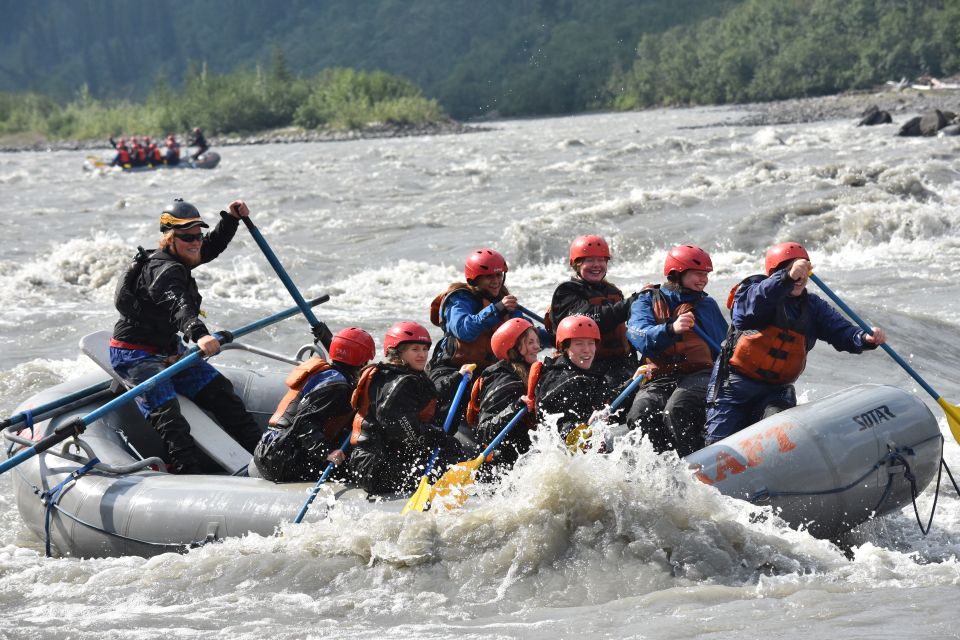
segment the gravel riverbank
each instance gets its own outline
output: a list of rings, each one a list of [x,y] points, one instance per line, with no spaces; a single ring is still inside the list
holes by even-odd
[[[415,125],[378,124],[355,130],[306,130],[294,127],[260,132],[246,135],[207,136],[211,148],[239,145],[255,145],[273,143],[327,142],[363,139],[462,134],[488,130],[485,126],[468,125],[451,120],[443,122]],[[0,152],[75,150],[110,150],[109,141],[101,139],[49,141],[35,135],[25,134],[0,141]],[[161,136],[155,136],[156,140],[162,141]],[[184,143],[185,139],[181,135],[180,142]]]

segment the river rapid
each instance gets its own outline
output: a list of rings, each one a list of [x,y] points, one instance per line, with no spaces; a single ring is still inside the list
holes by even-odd
[[[0,414],[5,416],[28,395],[94,367],[76,348],[83,334],[112,327],[116,275],[138,246],[155,247],[161,207],[178,195],[197,205],[209,222],[235,197],[247,200],[255,221],[307,298],[328,292],[332,299],[316,311],[333,329],[359,324],[381,341],[384,330],[397,319],[428,323],[429,301],[460,275],[465,254],[479,246],[497,247],[511,264],[507,284],[528,308],[543,311],[556,285],[568,276],[566,250],[576,234],[602,233],[613,247],[609,278],[628,293],[659,280],[666,251],[672,244],[693,243],[710,251],[715,267],[707,290],[723,304],[731,285],[762,268],[763,251],[774,241],[797,240],[809,247],[817,273],[870,323],[887,329],[890,343],[949,401],[960,401],[958,330],[960,307],[960,140],[894,138],[897,124],[858,130],[848,120],[761,128],[693,125],[731,120],[728,110],[694,109],[497,122],[491,131],[466,135],[225,148],[216,170],[170,170],[134,174],[82,172],[83,152],[0,154],[0,198],[6,241],[0,244]],[[954,615],[960,579],[960,502],[945,478],[932,533],[921,535],[910,507],[850,534],[848,552],[811,537],[691,479],[685,464],[637,442],[610,455],[568,456],[546,435],[492,495],[461,512],[396,515],[344,507],[322,523],[278,526],[283,536],[234,539],[177,556],[50,560],[19,519],[8,476],[0,478],[0,638],[395,638],[556,638],[592,636],[644,638],[943,638],[960,636]],[[210,326],[232,329],[290,306],[292,301],[243,227],[225,254],[196,271]],[[947,463],[960,472],[960,452],[934,402],[881,351],[853,357],[819,344],[797,386],[802,403],[862,381],[892,384],[920,394],[940,418]],[[299,316],[248,337],[248,343],[291,354],[309,338],[308,326]],[[221,360],[277,370],[277,365],[233,352]],[[934,495],[929,488],[917,503],[928,514]]]

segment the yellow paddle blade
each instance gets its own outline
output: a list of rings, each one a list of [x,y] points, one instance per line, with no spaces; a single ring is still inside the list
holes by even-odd
[[[405,514],[411,511],[421,512],[425,510],[431,495],[428,475],[423,475],[417,489],[402,509],[401,514]]]
[[[440,479],[434,484],[430,497],[431,502],[437,496],[444,498],[444,504],[447,509],[453,509],[462,505],[469,498],[464,488],[474,483],[474,475],[486,458],[481,455],[474,459],[460,462],[450,467]]]
[[[960,443],[960,408],[957,407],[946,402],[943,397],[938,397],[937,402],[944,410],[947,420],[948,426],[949,426],[953,436],[958,443]]]
[[[571,453],[581,452],[582,453],[586,451],[586,447],[587,441],[592,437],[592,430],[586,423],[580,423],[566,436],[565,441],[568,448]]]

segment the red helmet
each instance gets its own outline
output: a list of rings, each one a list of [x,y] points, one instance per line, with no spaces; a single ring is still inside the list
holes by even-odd
[[[134,145],[139,145],[138,138],[134,136],[130,138],[130,143]]]
[[[674,247],[669,251],[664,264],[664,275],[669,276],[671,272],[676,271],[680,273],[690,269],[700,270],[708,272],[713,270],[711,258],[708,253],[698,247],[691,245],[680,245]]]
[[[356,367],[362,366],[374,358],[376,353],[374,340],[370,334],[362,329],[354,327],[339,330],[333,337],[329,349],[330,359]]]
[[[503,323],[493,334],[491,338],[491,348],[496,357],[500,360],[504,360],[508,359],[508,351],[515,346],[519,338],[529,329],[534,327],[529,321],[523,318],[513,318]]]
[[[800,244],[795,242],[785,242],[772,246],[767,250],[765,260],[765,268],[767,275],[771,274],[784,262],[798,258],[810,259],[809,255],[805,248]]]
[[[117,146],[125,146],[126,142],[125,138],[121,137],[122,138],[119,138],[117,142]]]
[[[486,248],[474,250],[466,260],[464,267],[464,272],[467,280],[470,281],[480,276],[487,275],[502,274],[508,272],[508,266],[503,256],[498,252],[492,249]]]
[[[384,355],[387,355],[388,349],[412,342],[425,344],[429,346],[432,342],[429,332],[423,326],[411,321],[403,321],[395,324],[387,330],[384,340]]]
[[[199,127],[195,127],[193,130],[193,133],[197,134],[201,133],[201,129]]]
[[[151,139],[149,136],[144,136],[143,140],[144,144],[150,145]]]
[[[603,257],[609,259],[611,256],[608,244],[603,238],[597,235],[587,235],[578,237],[574,240],[570,248],[569,257],[570,264],[573,265],[577,259],[589,257]]]
[[[587,316],[579,315],[573,315],[565,318],[559,323],[556,333],[556,343],[557,349],[562,349],[562,344],[565,340],[579,338],[591,338],[597,341],[601,340],[599,328],[595,321]]]

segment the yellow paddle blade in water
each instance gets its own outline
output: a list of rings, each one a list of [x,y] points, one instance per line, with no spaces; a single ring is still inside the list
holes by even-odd
[[[592,436],[592,430],[590,426],[584,423],[581,423],[572,429],[565,439],[565,443],[571,453],[585,452],[587,443]]]
[[[960,409],[956,406],[952,405],[945,401],[943,397],[937,398],[937,403],[941,406],[945,413],[948,425],[949,426],[953,436],[958,443],[960,443]]]
[[[486,459],[482,454],[476,458],[458,463],[450,467],[445,473],[433,486],[430,498],[431,502],[438,496],[444,499],[443,503],[447,509],[453,509],[463,505],[468,497],[465,488],[473,483],[476,472]]]
[[[411,511],[423,512],[429,503],[431,494],[428,476],[424,475],[421,479],[417,489],[402,509],[401,514],[405,514]]]

